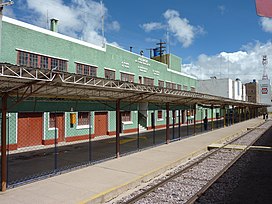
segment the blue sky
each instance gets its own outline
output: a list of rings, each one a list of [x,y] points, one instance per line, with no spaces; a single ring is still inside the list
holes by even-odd
[[[262,55],[268,55],[268,61],[272,63],[272,46],[271,42],[272,28],[272,21],[266,18],[262,18],[256,15],[255,0],[210,0],[206,1],[200,0],[139,0],[135,1],[123,0],[103,0],[103,6],[100,5],[100,1],[90,0],[14,0],[15,5],[5,8],[5,15],[43,27],[47,27],[47,18],[55,17],[59,19],[60,32],[64,34],[97,44],[102,43],[101,34],[101,15],[104,14],[105,18],[105,36],[108,43],[111,43],[126,49],[132,46],[134,52],[139,53],[141,49],[145,51],[145,56],[149,56],[149,52],[145,49],[156,47],[156,43],[161,39],[166,41],[168,35],[171,53],[180,56],[183,60],[183,65],[182,70],[195,75],[202,79],[208,78],[212,76],[222,77],[239,78],[245,81],[250,81],[253,79],[260,79],[262,75],[262,65],[261,63]]]

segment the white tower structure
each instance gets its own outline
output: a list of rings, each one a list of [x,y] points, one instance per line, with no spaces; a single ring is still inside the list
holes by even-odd
[[[268,71],[267,67],[268,63],[268,59],[266,55],[264,55],[262,60],[263,68],[263,73],[262,80],[259,81],[259,87],[260,99],[260,103],[268,104],[272,105],[271,98],[271,86],[270,79],[268,77]],[[272,112],[272,107],[268,107],[268,112]]]

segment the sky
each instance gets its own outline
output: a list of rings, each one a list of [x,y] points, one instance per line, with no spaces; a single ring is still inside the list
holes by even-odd
[[[129,0],[105,0],[101,1],[95,0],[13,0],[15,4],[4,8],[4,15],[48,29],[48,19],[53,18],[59,19],[59,32],[63,34],[101,46],[103,40],[102,33],[102,15],[104,20],[104,34],[106,42],[122,48],[128,50],[132,47],[133,52],[138,53],[143,49],[145,57],[149,57],[149,49],[157,47],[156,43],[161,40],[167,42],[166,51],[182,58],[182,71],[196,76],[200,79],[207,79],[211,77],[223,78],[240,79],[244,82],[261,79],[263,74],[262,55],[268,55],[268,75],[272,80],[272,19],[260,17],[256,14],[255,0],[139,0],[135,1]]]

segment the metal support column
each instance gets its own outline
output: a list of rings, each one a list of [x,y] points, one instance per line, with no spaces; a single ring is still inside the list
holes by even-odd
[[[236,124],[235,123],[235,108],[234,105],[232,109],[233,109],[232,113],[233,111],[232,118],[232,125]]]
[[[175,139],[175,110],[172,110],[172,140]]]
[[[213,117],[214,108],[212,104],[211,109],[211,130],[215,129],[214,128],[214,124]]]
[[[7,126],[6,128],[7,122],[7,117],[6,119],[7,111],[7,102],[8,94],[4,94],[4,96],[2,96],[2,112],[1,131],[1,172],[2,170],[1,178],[1,191],[6,191],[7,185],[7,147],[7,140],[6,142],[7,136]]]
[[[196,135],[196,106],[197,106],[195,103],[194,108],[194,135]]]
[[[120,100],[119,98],[116,102],[116,157],[119,158],[120,156],[120,128],[121,124],[120,105]]]
[[[223,111],[224,119],[223,118],[224,125],[224,129],[226,126],[226,109],[224,105],[223,107]]]
[[[203,109],[201,107],[201,121],[200,119],[201,123],[201,133],[203,130]]]
[[[170,140],[169,138],[170,134],[169,123],[170,118],[169,120],[169,103],[166,103],[166,144],[169,144]]]
[[[242,108],[238,107],[239,120],[240,123],[241,121],[241,109]]]
[[[178,124],[179,122],[178,131],[179,139],[181,139],[181,110],[178,110],[178,115],[179,113],[178,118]]]
[[[188,121],[189,116],[189,112],[190,111],[186,110],[186,115],[187,119],[186,117],[187,122],[186,120],[187,124],[187,137],[189,134],[189,119]]]

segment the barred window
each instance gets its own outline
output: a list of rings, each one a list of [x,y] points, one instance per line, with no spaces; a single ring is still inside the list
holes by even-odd
[[[89,75],[95,77],[97,76],[97,67],[91,66],[90,67],[90,71]]]
[[[158,110],[157,115],[158,120],[159,119],[163,119],[163,117],[162,110]]]
[[[20,56],[18,56],[19,58],[18,63],[20,64],[18,65],[28,66],[28,53],[20,51],[18,55]]]
[[[46,69],[50,68],[48,67],[49,63],[48,60],[49,62],[48,57],[42,56],[41,55],[40,68]]]
[[[111,70],[105,69],[105,79],[110,79],[115,80],[115,71]]]
[[[90,113],[88,112],[78,112],[78,125],[81,126],[85,125],[89,125],[90,119],[89,121],[90,115]]]
[[[61,71],[66,71],[67,66],[67,62],[63,60],[58,60],[58,70]]]
[[[88,65],[84,65],[83,68],[83,74],[85,75],[89,75],[90,73],[90,67]]]
[[[168,82],[166,82],[166,88],[172,89],[172,83]]]
[[[130,74],[125,73],[121,73],[121,81],[134,82],[134,76]]]
[[[144,78],[144,84],[149,86],[153,86],[154,84],[154,79],[149,78],[145,77]]]
[[[39,55],[30,53],[29,56],[29,66],[32,67],[36,67],[34,68],[38,67],[38,56]]]
[[[131,121],[131,112],[129,111],[123,111],[125,112],[121,112],[121,118],[123,122],[126,122]]]
[[[50,113],[49,116],[49,128],[55,128],[56,122],[56,114],[54,113]]]
[[[76,73],[78,74],[82,74],[84,75],[96,77],[97,75],[97,67],[89,65],[84,64],[76,63]]]
[[[51,69],[57,69],[58,67],[58,59],[52,58],[51,61]]]
[[[159,80],[158,83],[159,88],[160,87],[164,87],[164,81]]]
[[[77,64],[76,67],[76,73],[78,74],[82,74],[83,72],[83,65],[79,64]]]
[[[67,69],[67,61],[65,60],[54,58],[42,55],[31,53],[23,51],[18,51],[17,60],[19,65],[31,67],[35,68],[50,69],[56,68],[61,71],[66,71]]]

